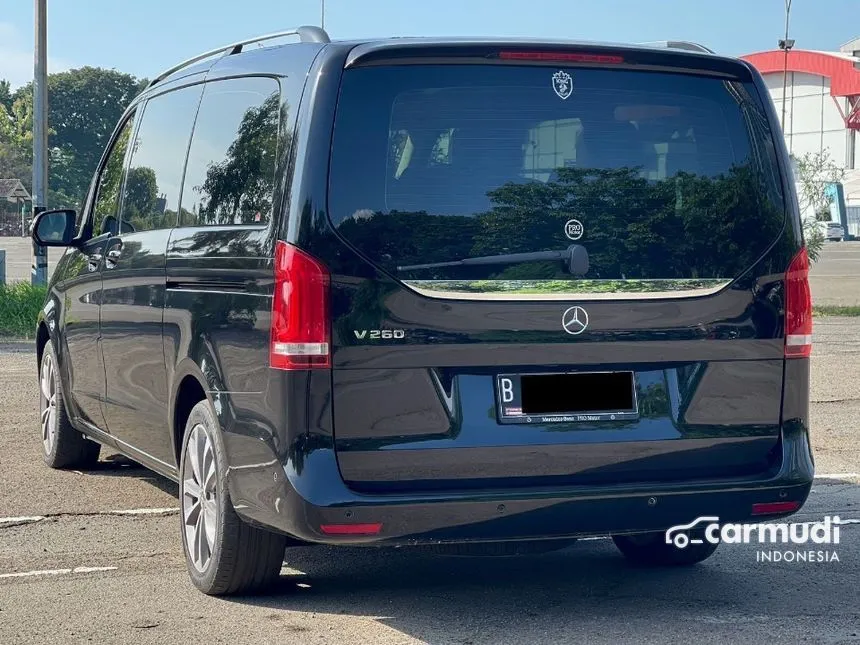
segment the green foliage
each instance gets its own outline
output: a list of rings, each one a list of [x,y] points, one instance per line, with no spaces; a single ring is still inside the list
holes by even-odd
[[[801,212],[803,216],[803,233],[809,256],[812,261],[817,261],[825,241],[824,234],[817,222],[830,221],[830,200],[827,194],[827,184],[842,182],[846,172],[832,160],[828,149],[818,152],[812,152],[793,158]],[[813,217],[807,217],[811,211]]]
[[[832,316],[855,317],[860,317],[860,306],[854,305],[847,306],[845,305],[815,305],[813,308],[813,316]]]
[[[119,135],[110,155],[107,159],[104,171],[100,176],[94,212],[93,230],[97,235],[103,231],[102,224],[105,217],[110,216],[116,216],[122,177],[123,167],[132,129],[130,120]]]
[[[33,114],[32,101],[27,101],[23,98],[16,98],[9,107],[0,105],[0,140],[18,149],[24,153],[32,153],[33,131]]]
[[[841,182],[845,175],[845,170],[836,164],[831,158],[829,148],[819,152],[810,152],[798,157],[793,157],[795,168],[795,177],[798,187],[798,195],[802,212],[811,210],[817,219],[826,213],[825,221],[829,221],[829,209],[830,201],[825,190],[828,184]]]
[[[10,110],[13,102],[11,89],[10,82],[7,80],[0,79],[0,106],[4,107],[8,110]]]
[[[556,181],[506,184],[489,193],[491,209],[473,216],[432,216],[424,212],[358,213],[338,226],[340,232],[366,254],[394,270],[402,266],[449,262],[469,257],[560,249],[560,234],[567,220],[574,218],[588,223],[589,277],[601,280],[717,280],[740,276],[778,236],[784,225],[784,214],[776,199],[771,199],[766,183],[751,165],[741,165],[715,178],[681,173],[668,180],[653,182],[641,177],[637,169],[558,168]],[[505,268],[456,266],[417,270],[413,277],[424,280],[560,280],[570,285],[571,277],[561,263],[538,262]]]
[[[13,101],[11,96],[3,97],[3,82],[0,82],[0,178],[19,179],[30,191],[32,180],[32,111],[24,101],[20,99]]]
[[[123,218],[129,222],[137,230],[149,230],[156,227],[152,222],[153,214],[155,213],[158,196],[158,189],[155,170],[140,166],[129,169],[126,182]]]
[[[259,108],[251,108],[246,111],[239,126],[236,138],[229,148],[225,160],[209,166],[203,186],[193,186],[194,191],[202,196],[198,217],[203,224],[253,223],[259,212],[261,221],[267,221],[271,212],[274,176],[277,159],[277,144],[280,94],[274,93]]]
[[[145,86],[145,82],[118,71],[89,67],[48,75],[49,106],[49,145],[51,152],[49,163],[49,184],[54,193],[54,197],[64,203],[49,203],[50,206],[77,206],[82,200],[107,142],[125,108]],[[3,85],[0,81],[0,110],[6,110],[6,119],[0,118],[0,164],[2,163],[4,146],[13,146],[30,164],[32,143],[32,82],[18,89],[4,101]],[[9,172],[0,165],[0,176]],[[29,187],[30,170],[25,176]]]
[[[31,338],[35,336],[37,316],[45,302],[47,291],[45,287],[34,286],[25,282],[18,282],[10,285],[0,285],[0,336],[10,336],[20,338]]]
[[[0,135],[0,178],[20,179],[28,191],[31,187],[32,171],[31,155],[26,154],[26,152],[18,147],[9,143]]]
[[[803,219],[803,235],[809,258],[813,262],[818,260],[826,240],[825,235],[817,221],[810,219]]]
[[[474,293],[561,294],[574,292],[584,294],[615,293],[659,293],[718,288],[726,284],[726,280],[715,279],[631,280],[551,280],[528,279],[522,280],[505,279],[463,281],[415,281],[411,283],[424,290],[431,291]],[[528,266],[516,265],[512,268]]]

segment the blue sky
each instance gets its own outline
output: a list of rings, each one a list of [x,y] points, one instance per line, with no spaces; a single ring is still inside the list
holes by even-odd
[[[333,38],[402,35],[499,35],[573,38],[630,42],[672,39],[696,40],[726,54],[735,55],[774,48],[783,30],[784,0],[416,0],[326,0],[326,26]],[[319,24],[321,0],[49,0],[49,67],[52,72],[85,65],[110,67],[139,76],[149,76],[189,56],[232,41],[301,24]],[[808,49],[832,49],[860,34],[860,0],[792,0],[792,35],[800,47]],[[32,78],[33,0],[7,0],[0,16],[0,76],[19,86]]]

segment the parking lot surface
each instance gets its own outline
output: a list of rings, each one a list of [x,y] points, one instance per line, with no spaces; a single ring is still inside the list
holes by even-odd
[[[29,344],[0,344],[0,643],[266,643],[480,644],[593,642],[598,643],[717,642],[860,643],[860,451],[857,440],[860,408],[860,328],[855,319],[817,319],[813,364],[812,425],[818,475],[809,500],[795,521],[820,521],[826,514],[842,517],[841,542],[830,547],[838,562],[759,562],[759,545],[724,545],[706,562],[690,569],[650,570],[627,565],[607,539],[588,540],[556,553],[516,558],[454,558],[403,549],[337,549],[317,547],[289,549],[280,583],[269,596],[216,599],[199,594],[188,581],[180,549],[175,485],[124,460],[105,455],[97,470],[55,472],[42,465],[37,421],[35,359]]]
[[[860,242],[844,242],[826,243],[819,261],[813,264],[810,273],[810,280],[814,304],[819,305],[860,305]]]

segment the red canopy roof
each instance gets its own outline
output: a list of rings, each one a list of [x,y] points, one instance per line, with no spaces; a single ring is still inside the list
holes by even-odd
[[[789,52],[787,70],[793,72],[802,72],[830,78],[831,84],[830,94],[835,97],[860,96],[860,70],[854,67],[857,60],[831,53],[803,50],[793,50]],[[773,50],[746,55],[742,58],[750,63],[763,74],[782,72],[784,67],[785,55],[782,50]]]

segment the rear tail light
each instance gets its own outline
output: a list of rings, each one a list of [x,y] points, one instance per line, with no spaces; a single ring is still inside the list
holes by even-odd
[[[278,369],[291,370],[330,367],[330,350],[329,309],[328,305],[330,277],[327,268],[317,260],[289,244],[279,241],[275,250],[275,285],[272,307],[270,345],[270,366]]]
[[[794,512],[800,508],[800,502],[794,501],[782,501],[784,502],[758,503],[752,505],[752,515],[770,515]]]
[[[807,251],[804,246],[792,260],[786,273],[785,282],[786,293],[785,312],[785,345],[784,354],[786,358],[802,358],[811,356],[812,344],[812,303],[808,278],[809,270],[809,261]]]
[[[620,64],[624,62],[623,57],[615,55],[562,52],[545,51],[502,51],[499,56],[503,60],[544,61],[574,62],[581,63],[616,64]]]

